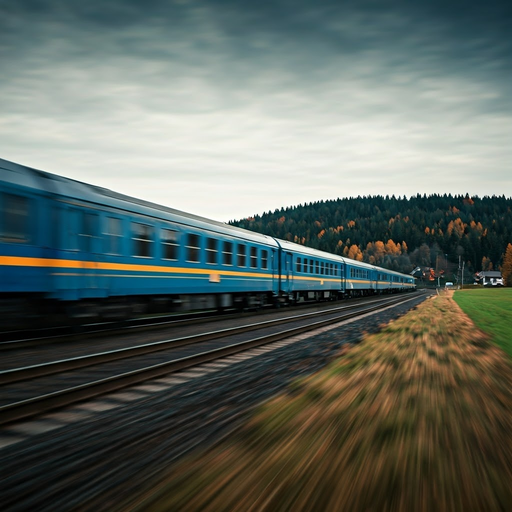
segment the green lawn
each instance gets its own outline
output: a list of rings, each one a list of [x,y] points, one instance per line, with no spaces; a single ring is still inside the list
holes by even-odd
[[[454,299],[463,310],[474,322],[480,329],[492,336],[492,340],[512,357],[512,288],[480,288],[458,291],[454,292]]]

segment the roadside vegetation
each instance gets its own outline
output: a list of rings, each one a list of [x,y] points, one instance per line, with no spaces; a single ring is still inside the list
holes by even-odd
[[[512,357],[512,288],[481,288],[471,289],[458,291],[454,293],[454,299],[461,308],[474,322],[478,327],[490,335],[493,342],[499,346]]]
[[[195,455],[173,467],[164,484],[140,506],[142,510],[233,511],[393,510],[408,511],[507,510],[512,502],[512,366],[509,357],[491,342],[490,336],[480,331],[460,309],[447,292],[428,300],[411,313],[384,327],[380,333],[366,337],[360,344],[345,348],[339,358],[323,371],[295,383],[289,391],[262,406],[248,423],[234,435],[206,453]]]

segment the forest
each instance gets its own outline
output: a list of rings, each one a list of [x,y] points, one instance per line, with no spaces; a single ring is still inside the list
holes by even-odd
[[[508,275],[508,253],[512,256],[512,246],[507,250],[512,241],[512,199],[502,196],[436,195],[418,195],[410,197],[369,196],[321,201],[284,208],[245,219],[231,221],[230,224],[300,244],[410,274],[419,267],[424,271],[432,270],[431,274],[449,281],[462,279],[460,269],[464,268],[464,282],[472,282],[473,274],[482,270],[504,270]]]

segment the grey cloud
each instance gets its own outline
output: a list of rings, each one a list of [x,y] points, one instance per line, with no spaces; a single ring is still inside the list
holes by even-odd
[[[17,2],[0,22],[0,49],[5,71],[0,88],[0,139],[10,158],[55,172],[73,173],[109,187],[131,193],[207,215],[207,206],[217,218],[231,218],[290,204],[324,198],[367,193],[405,193],[450,191],[461,193],[461,183],[472,183],[489,167],[488,185],[512,192],[509,173],[512,112],[510,94],[510,41],[504,34],[507,7],[500,8],[479,23],[480,11],[448,11],[435,1],[429,8],[396,3],[389,9],[372,2],[350,4],[342,8],[338,2],[323,2],[319,7],[288,1],[241,5],[236,2],[78,2],[56,1],[50,2]],[[219,194],[229,188],[239,204],[207,205],[209,188]],[[190,198],[190,207],[181,206],[185,197]]]

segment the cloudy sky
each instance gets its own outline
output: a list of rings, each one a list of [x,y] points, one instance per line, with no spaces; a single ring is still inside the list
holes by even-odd
[[[329,1],[284,0],[249,2],[230,0],[0,0],[0,157],[222,221],[237,219],[277,208],[324,199],[375,194],[404,195],[444,193],[512,196],[512,10],[510,1]]]

